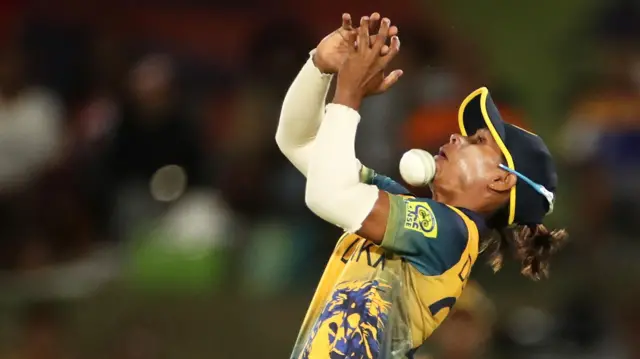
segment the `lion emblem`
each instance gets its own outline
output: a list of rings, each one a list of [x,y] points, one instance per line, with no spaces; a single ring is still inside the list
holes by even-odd
[[[358,359],[375,359],[380,358],[381,345],[391,303],[384,299],[383,295],[390,286],[375,280],[366,282],[358,281],[343,282],[337,285],[330,299],[320,315],[302,352],[302,359],[326,358],[337,359],[349,358]]]

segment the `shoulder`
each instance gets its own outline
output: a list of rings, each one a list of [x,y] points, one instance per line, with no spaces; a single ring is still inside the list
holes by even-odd
[[[465,237],[469,234],[466,223],[461,212],[447,205],[433,200],[429,198],[419,198],[407,196],[396,199],[397,204],[398,209],[404,208],[405,216],[408,225],[414,225],[415,229],[424,232],[425,237],[441,238],[445,237],[449,238],[454,237]]]
[[[458,210],[428,198],[419,198],[395,196],[391,196],[390,218],[397,218],[394,222],[389,223],[383,244],[393,248],[407,249],[402,253],[422,273],[426,275],[440,275],[458,263],[467,246],[469,235],[468,222],[463,218],[464,214]]]

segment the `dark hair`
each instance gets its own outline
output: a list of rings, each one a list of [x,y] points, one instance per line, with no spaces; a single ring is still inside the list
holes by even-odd
[[[511,251],[516,260],[521,263],[521,273],[525,276],[535,281],[548,278],[549,274],[549,263],[551,256],[559,250],[566,241],[568,234],[565,229],[559,230],[549,230],[542,224],[535,225],[515,225],[496,229],[494,235],[490,237],[484,242],[482,250],[487,252],[488,256],[488,262],[494,272],[499,271],[503,264],[505,256]]]

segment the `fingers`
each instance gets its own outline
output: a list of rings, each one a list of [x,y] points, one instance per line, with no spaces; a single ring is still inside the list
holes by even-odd
[[[392,26],[389,28],[388,35],[390,37],[396,37],[399,32],[398,28],[396,26]],[[383,45],[380,51],[380,55],[383,56],[387,55],[389,53],[390,47],[387,45]]]
[[[358,29],[358,34],[357,38],[358,44],[358,48],[360,51],[364,51],[368,50],[370,45],[369,34],[369,27],[370,21],[369,17],[365,16],[361,18],[360,25]]]
[[[372,34],[376,34],[378,31],[380,23],[381,15],[377,12],[373,12],[370,17],[369,28],[369,33]]]
[[[391,37],[396,36],[399,32],[398,27],[392,25],[389,29],[388,33],[388,37]],[[380,51],[380,55],[383,56],[387,54],[389,50],[389,46],[385,44],[381,47]],[[377,34],[375,35],[371,35],[370,38],[370,43],[375,43],[376,39],[378,35]],[[370,34],[371,32],[371,26],[370,28]]]
[[[384,92],[386,91],[394,85],[400,78],[403,74],[403,70],[394,70],[388,75],[384,78],[377,92]]]
[[[392,26],[389,28],[388,35],[390,37],[397,36],[399,32],[399,30],[397,26]]]
[[[344,13],[342,16],[342,29],[347,30],[351,30],[352,28],[352,24],[351,15],[348,13]]]
[[[382,65],[385,66],[397,55],[400,49],[400,41],[398,37],[399,36],[393,36],[391,40],[387,54],[382,57]]]
[[[379,30],[374,43],[373,44],[374,48],[379,52],[385,44],[389,33],[390,27],[390,21],[388,18],[384,18],[381,22]]]
[[[400,43],[398,36],[399,30],[397,26],[391,26],[391,22],[389,18],[382,18],[379,13],[375,12],[368,17],[364,15],[360,21],[360,26],[351,32],[352,38],[349,39],[350,43],[355,43],[355,48],[352,48],[353,51],[375,53],[382,57],[378,64],[383,67],[387,65],[395,57],[399,51]],[[350,19],[349,14],[343,14],[343,27],[348,26],[347,23]],[[376,35],[368,35],[377,29]],[[387,40],[391,36],[391,42],[387,46]]]
[[[355,29],[352,29],[347,32],[343,38],[346,42],[349,54],[350,53],[354,53],[358,52],[359,47],[358,43],[360,42],[358,41],[359,35],[359,29],[353,30]]]

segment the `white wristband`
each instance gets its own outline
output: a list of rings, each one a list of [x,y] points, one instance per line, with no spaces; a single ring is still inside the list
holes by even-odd
[[[309,52],[309,58],[308,62],[310,62],[317,71],[317,73],[321,76],[326,79],[332,79],[333,75],[332,73],[325,73],[318,69],[313,60],[314,58],[314,56],[317,51],[318,50],[314,49]]]

